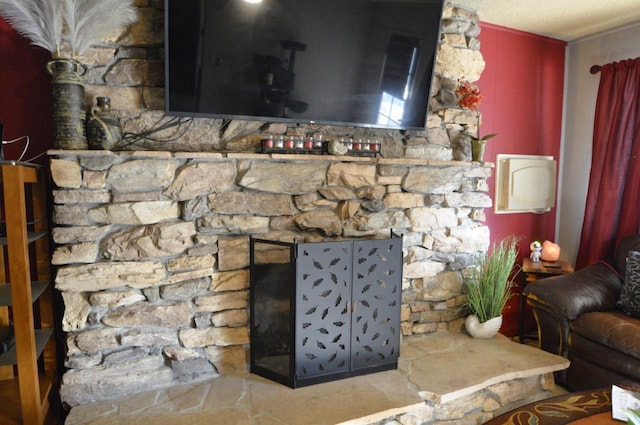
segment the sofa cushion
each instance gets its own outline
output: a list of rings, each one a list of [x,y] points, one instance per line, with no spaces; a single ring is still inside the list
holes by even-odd
[[[626,313],[640,318],[640,252],[636,251],[630,251],[628,255],[625,272],[625,277],[624,282],[617,305],[621,309]]]
[[[567,381],[565,384],[572,390],[588,388],[601,388],[627,381],[640,382],[640,360],[596,343],[575,333],[569,336],[570,352],[568,357],[571,363],[566,376]]]
[[[626,237],[622,239],[616,249],[612,263],[622,276],[625,272],[627,258],[629,251],[640,251],[640,234],[634,234]]]
[[[585,313],[570,323],[571,331],[587,339],[604,346],[609,347],[616,351],[640,360],[640,319],[635,318],[618,311],[609,311],[607,312],[597,312]]]

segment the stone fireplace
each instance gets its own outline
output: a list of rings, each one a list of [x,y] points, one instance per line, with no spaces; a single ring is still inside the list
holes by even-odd
[[[152,152],[51,151],[51,175],[57,187],[53,192],[56,249],[51,262],[59,266],[55,287],[62,292],[65,308],[63,327],[67,333],[67,371],[63,377],[62,394],[66,403],[75,404],[136,392],[140,389],[214,377],[226,369],[247,367],[249,276],[249,237],[258,235],[264,239],[317,241],[329,238],[365,238],[388,235],[391,229],[403,233],[404,264],[401,323],[402,335],[460,328],[462,272],[476,252],[487,248],[488,229],[472,217],[491,203],[483,189],[492,168],[473,163],[366,159],[320,156],[299,161],[254,154],[231,155]]]
[[[93,49],[87,87],[88,103],[96,96],[110,96],[127,132],[138,135],[119,151],[50,151],[53,186],[53,236],[56,247],[52,261],[58,268],[55,281],[65,303],[63,322],[67,345],[66,367],[61,390],[62,400],[72,406],[181,383],[211,379],[232,369],[248,368],[249,324],[249,245],[251,236],[274,240],[307,242],[388,236],[391,229],[403,234],[403,265],[400,330],[403,336],[461,329],[464,273],[477,252],[489,247],[489,230],[484,224],[484,209],[492,206],[487,183],[493,165],[470,162],[469,142],[460,133],[477,131],[478,114],[456,107],[454,91],[461,80],[477,81],[484,66],[476,37],[479,31],[475,12],[447,5],[427,130],[406,132],[307,125],[291,126],[239,121],[195,119],[172,121],[162,115],[162,81],[158,77],[161,53],[161,8],[152,1],[140,7],[140,22],[114,46]],[[349,135],[381,139],[382,157],[257,154],[263,134],[322,134],[325,139]]]

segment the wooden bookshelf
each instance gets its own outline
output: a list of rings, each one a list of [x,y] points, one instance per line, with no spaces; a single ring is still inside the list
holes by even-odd
[[[0,244],[6,251],[8,274],[2,266],[0,276],[5,283],[0,284],[0,325],[12,324],[16,343],[0,356],[0,390],[3,405],[19,406],[20,423],[27,425],[43,425],[49,408],[48,395],[56,378],[55,341],[53,337],[53,312],[51,298],[49,249],[46,229],[47,225],[45,182],[41,168],[30,164],[3,161],[0,166],[3,209],[6,233],[0,237]],[[17,376],[13,372],[15,365],[17,370]]]

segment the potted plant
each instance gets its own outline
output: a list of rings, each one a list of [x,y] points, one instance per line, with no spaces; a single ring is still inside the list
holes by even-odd
[[[20,34],[30,39],[32,44],[48,50],[53,58],[47,65],[47,70],[52,76],[52,90],[55,137],[55,147],[59,149],[87,149],[87,144],[84,127],[86,118],[84,107],[84,86],[81,80],[87,68],[77,60],[87,49],[115,31],[137,21],[137,9],[131,0],[0,0],[0,15]]]
[[[484,153],[486,145],[486,141],[498,135],[495,133],[486,135],[482,137],[478,137],[474,135],[468,133],[464,133],[470,140],[471,144],[472,156],[472,161],[484,162]]]
[[[476,264],[470,270],[464,288],[464,295],[466,295],[466,302],[464,306],[469,310],[470,314],[465,321],[465,328],[471,336],[482,338],[490,338],[496,335],[502,323],[502,312],[507,302],[512,295],[511,290],[514,284],[515,277],[519,271],[516,265],[518,255],[517,240],[514,236],[510,236],[492,245],[491,252],[478,255]]]

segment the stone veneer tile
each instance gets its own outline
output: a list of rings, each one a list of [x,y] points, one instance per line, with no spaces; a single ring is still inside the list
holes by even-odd
[[[175,411],[182,412],[188,411],[196,408],[202,405],[203,401],[205,400],[211,389],[211,385],[206,384],[204,385],[199,385],[185,386],[186,390],[181,390],[181,387],[176,387],[172,388],[168,391],[171,403],[175,406]]]
[[[246,388],[243,381],[233,376],[221,375],[212,382],[211,388],[204,403],[204,406],[216,406],[216,408],[223,408],[235,406],[237,404],[244,398],[246,398]]]
[[[73,413],[68,416],[65,422],[66,425],[72,425],[87,424],[103,415],[111,415],[111,420],[115,419],[120,421],[119,412],[120,400],[112,402],[102,402],[78,406],[73,408]]]
[[[159,391],[150,391],[133,396],[128,399],[119,406],[119,410],[120,414],[125,415],[134,414],[134,413],[143,411],[151,407],[157,403],[159,395]]]

